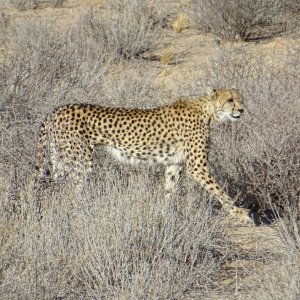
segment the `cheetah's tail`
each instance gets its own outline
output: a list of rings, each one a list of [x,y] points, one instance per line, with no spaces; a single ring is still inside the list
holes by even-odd
[[[40,128],[39,138],[38,140],[36,156],[36,164],[35,168],[36,174],[36,178],[40,177],[44,177],[43,176],[45,172],[46,162],[47,142],[47,137],[48,133],[47,129],[50,123],[50,116],[48,116],[42,124]]]

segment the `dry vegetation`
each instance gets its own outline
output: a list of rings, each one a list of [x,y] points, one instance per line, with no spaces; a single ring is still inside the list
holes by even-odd
[[[22,11],[38,9],[42,7],[48,6],[48,5],[54,8],[62,7],[65,2],[66,4],[66,0],[4,0],[6,6],[10,5],[17,9],[17,10]]]
[[[298,299],[300,294],[300,173],[300,99],[299,73],[300,67],[300,50],[298,21],[300,13],[299,3],[295,0],[236,1],[186,1],[179,11],[175,1],[166,1],[163,7],[154,1],[130,0],[107,1],[103,7],[94,6],[82,12],[75,22],[63,27],[57,22],[37,17],[43,6],[57,6],[56,10],[67,9],[70,1],[26,1],[8,0],[1,7],[3,11],[0,15],[0,190],[0,299],[287,299]],[[54,186],[40,192],[31,185],[38,129],[43,117],[55,107],[65,103],[88,102],[103,105],[149,107],[165,104],[180,96],[202,94],[209,87],[225,87],[237,87],[243,94],[247,108],[244,118],[238,123],[224,125],[213,131],[210,150],[210,163],[216,177],[238,204],[257,210],[267,210],[270,219],[280,215],[280,221],[271,227],[246,228],[246,235],[258,237],[252,249],[232,237],[239,228],[228,231],[229,223],[216,203],[188,178],[182,178],[178,192],[169,202],[163,198],[163,181],[161,167],[131,167],[118,164],[98,150],[95,160],[95,169],[86,181],[81,195],[74,194],[71,183],[59,182]],[[153,57],[144,53],[163,53],[167,43],[177,43],[182,38],[185,49],[177,49],[180,60],[170,65],[145,59]],[[171,32],[169,16],[180,15],[183,11],[190,15],[192,29]],[[270,239],[264,230],[272,230],[273,244],[259,248],[257,244]],[[192,34],[206,41],[189,45],[185,34]],[[36,213],[36,201],[42,202],[43,219],[38,223]],[[210,52],[205,59],[198,57],[193,50]],[[33,14],[23,16],[24,12],[10,12],[13,6],[19,11],[32,10]]]
[[[296,26],[300,26],[296,22],[296,18],[299,17],[299,6],[296,1],[282,0],[255,0],[251,1],[237,0],[191,0],[186,9],[190,16],[195,26],[204,32],[210,32],[216,35],[219,39],[229,41],[246,41],[266,39],[290,32],[294,31]],[[290,20],[295,18],[295,22]]]

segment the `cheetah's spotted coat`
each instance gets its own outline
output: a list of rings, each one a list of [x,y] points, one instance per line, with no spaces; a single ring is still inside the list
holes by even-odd
[[[248,210],[236,207],[228,195],[222,190],[209,173],[207,162],[207,146],[210,130],[215,124],[227,120],[237,120],[243,112],[244,108],[237,91],[223,89],[197,99],[181,99],[173,104],[147,110],[137,109],[104,107],[85,104],[75,104],[63,106],[56,109],[47,117],[41,128],[38,150],[38,169],[42,177],[46,171],[46,151],[49,145],[49,157],[52,167],[50,172],[54,179],[71,171],[76,171],[77,175],[91,170],[93,150],[95,145],[103,146],[119,160],[131,163],[137,163],[143,161],[150,163],[159,163],[166,166],[166,172],[165,187],[168,194],[174,190],[179,177],[179,173],[185,163],[188,174],[192,177],[221,202],[226,209],[241,222],[247,222],[251,221]]]

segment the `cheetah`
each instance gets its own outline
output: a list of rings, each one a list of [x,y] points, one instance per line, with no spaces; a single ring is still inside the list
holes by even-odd
[[[93,152],[96,145],[102,146],[118,160],[126,163],[135,164],[142,162],[150,164],[162,164],[166,166],[165,179],[165,187],[166,195],[170,195],[175,189],[179,178],[179,174],[183,167],[194,180],[199,183],[214,197],[219,201],[226,210],[240,222],[245,223],[253,223],[248,209],[236,207],[234,202],[216,182],[209,172],[207,158],[207,146],[210,132],[212,127],[219,123],[227,120],[234,121],[240,118],[244,111],[244,106],[237,90],[233,89],[221,89],[197,98],[181,98],[174,103],[152,109],[145,109],[105,107],[88,104],[72,104],[59,107],[49,114],[41,127],[37,151],[37,169],[40,176],[50,175],[55,179],[70,172],[74,172],[79,175],[92,170]],[[51,171],[46,172],[45,158],[48,149]]]

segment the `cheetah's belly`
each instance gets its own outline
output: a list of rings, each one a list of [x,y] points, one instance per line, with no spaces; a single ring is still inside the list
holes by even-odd
[[[164,153],[160,154],[155,152],[145,155],[138,153],[127,153],[129,152],[122,149],[119,149],[112,146],[107,146],[105,147],[107,152],[111,153],[114,158],[121,162],[126,163],[133,165],[135,165],[141,163],[145,163],[150,165],[157,164],[169,165],[178,164],[182,164],[184,161],[184,154],[182,150],[176,150],[178,151],[173,150],[168,153]]]

